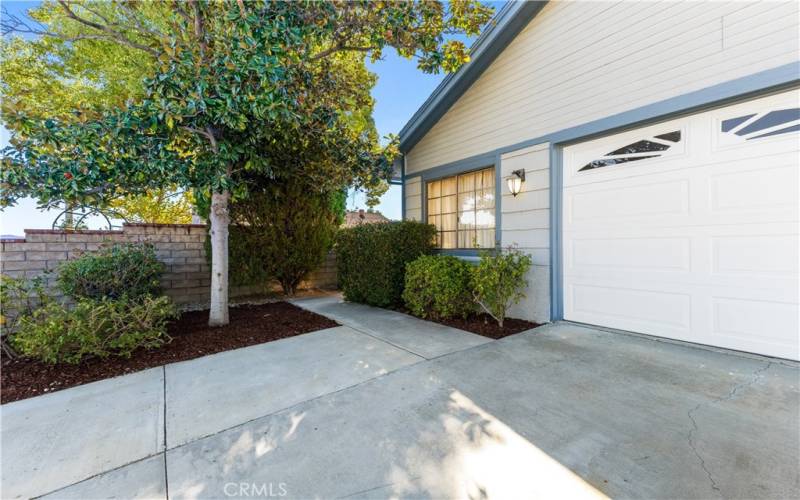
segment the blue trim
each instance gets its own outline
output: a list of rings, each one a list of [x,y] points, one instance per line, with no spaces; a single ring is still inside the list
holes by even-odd
[[[471,48],[470,53],[471,61],[461,67],[457,72],[449,74],[439,85],[400,131],[400,151],[409,152],[417,143],[466,91],[516,36],[541,10],[547,1],[510,1],[500,10]]]
[[[480,249],[437,249],[437,253],[444,255],[450,255],[460,257],[478,257]]]
[[[404,155],[402,155],[401,172],[401,220],[406,220],[406,187],[405,180],[406,182],[405,171],[405,167],[406,159]]]
[[[498,149],[502,153],[519,149],[544,142],[563,143],[584,141],[593,137],[615,133],[628,128],[637,128],[644,124],[671,119],[683,114],[692,114],[702,110],[718,107],[737,101],[746,100],[758,95],[785,90],[800,84],[800,61],[798,61],[678,96],[610,116]]]
[[[501,147],[491,151],[438,166],[415,173],[425,179],[433,179],[452,175],[468,170],[491,165],[499,155],[547,142],[557,144],[580,142],[599,136],[616,133],[626,129],[637,128],[647,123],[669,120],[681,115],[691,114],[704,110],[722,106],[738,101],[746,100],[758,95],[778,92],[800,85],[800,61],[798,61],[751,75],[631,110],[513,144]]]
[[[463,173],[473,170],[477,170],[490,167],[496,163],[498,156],[497,152],[490,152],[460,160],[422,171],[413,175],[418,175],[422,178],[423,182],[430,181]]]
[[[495,156],[494,164],[495,172],[495,248],[500,248],[502,244],[502,190],[503,186],[501,172],[501,156],[498,152]]]
[[[557,321],[563,319],[563,266],[562,239],[563,215],[562,205],[563,183],[563,146],[555,145],[551,143],[549,159],[550,169],[550,186],[549,190],[550,206],[550,297],[551,321]]]

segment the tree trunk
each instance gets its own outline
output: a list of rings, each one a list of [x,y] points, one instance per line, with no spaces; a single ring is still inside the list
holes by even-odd
[[[228,297],[228,242],[230,217],[228,204],[229,204],[230,193],[226,191],[222,193],[213,193],[209,218],[211,229],[211,287],[209,321],[209,326],[220,326],[229,324]]]

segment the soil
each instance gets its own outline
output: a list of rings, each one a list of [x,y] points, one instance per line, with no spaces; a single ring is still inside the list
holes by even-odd
[[[505,318],[502,330],[493,318],[487,314],[483,313],[470,316],[464,320],[460,318],[441,320],[434,320],[435,322],[463,330],[494,339],[498,339],[527,330],[540,326],[540,324],[520,319]]]
[[[285,302],[275,302],[259,305],[244,305],[230,308],[230,323],[223,327],[208,327],[208,311],[193,311],[184,313],[168,326],[168,333],[172,338],[171,342],[156,349],[135,351],[130,358],[111,357],[104,359],[87,359],[79,365],[62,364],[52,365],[29,359],[10,359],[3,353],[0,386],[0,400],[3,404],[99,380],[113,377],[167,364],[196,358],[211,354],[281,339],[337,326],[337,322]]]

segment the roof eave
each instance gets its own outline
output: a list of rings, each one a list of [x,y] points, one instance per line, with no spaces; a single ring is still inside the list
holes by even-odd
[[[411,150],[420,140],[481,75],[502,51],[537,14],[547,2],[543,1],[517,2],[511,0],[496,15],[492,23],[481,35],[471,48],[471,61],[460,68],[456,73],[448,74],[400,131],[400,149],[404,154]]]

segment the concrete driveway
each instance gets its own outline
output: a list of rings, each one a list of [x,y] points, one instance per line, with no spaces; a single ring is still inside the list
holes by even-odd
[[[800,399],[798,366],[566,324],[550,325],[496,341],[389,312],[345,303],[331,297],[299,300],[297,304],[331,316],[345,326],[155,369],[2,406],[2,497],[49,495],[54,498],[229,498],[234,497],[347,498],[582,497],[697,498],[795,498],[799,497]]]

